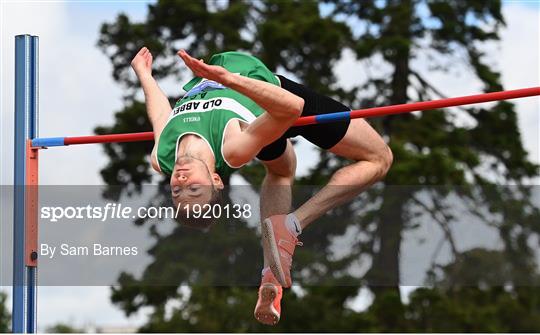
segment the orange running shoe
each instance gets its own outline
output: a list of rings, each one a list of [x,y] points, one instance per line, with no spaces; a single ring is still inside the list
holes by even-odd
[[[265,254],[269,263],[270,268],[278,281],[282,286],[287,288],[291,286],[292,282],[290,272],[292,264],[292,258],[296,245],[302,245],[295,236],[292,235],[287,228],[285,223],[286,215],[276,215],[268,218],[263,221],[262,226],[263,246]]]
[[[280,319],[281,306],[280,304],[282,297],[282,287],[278,282],[271,271],[267,269],[264,273],[258,293],[258,300],[254,311],[254,315],[257,320],[263,324],[270,325],[275,325]]]

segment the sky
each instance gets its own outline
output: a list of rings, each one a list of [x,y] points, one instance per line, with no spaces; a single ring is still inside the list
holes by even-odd
[[[141,1],[106,2],[102,1],[69,2],[8,1],[0,0],[0,94],[1,120],[0,143],[1,156],[0,177],[2,185],[12,185],[13,135],[13,69],[14,60],[13,35],[26,33],[40,35],[40,137],[90,135],[95,126],[112,124],[114,112],[122,108],[122,89],[112,79],[110,62],[96,46],[100,24],[112,21],[120,11],[125,12],[134,22],[146,16],[146,3]],[[540,6],[538,2],[507,1],[502,8],[508,26],[502,30],[500,42],[485,46],[489,63],[502,72],[502,80],[505,88],[510,89],[534,86],[539,86],[539,25]],[[128,320],[109,301],[109,287],[75,287],[63,288],[41,287],[38,301],[40,328],[61,321],[81,326],[92,324],[121,326],[131,324],[139,324],[145,320],[144,312]],[[60,148],[47,150],[40,161],[40,184],[63,185],[103,184],[98,171],[108,161],[100,146],[73,146],[67,150]],[[421,57],[412,65],[429,79],[431,83],[449,96],[469,95],[479,92],[481,84],[466,72],[463,64],[457,64],[449,74],[429,71]],[[513,100],[519,116],[519,126],[524,144],[533,161],[540,162],[540,135],[539,100],[535,98]],[[374,59],[359,66],[350,53],[345,52],[335,71],[343,86],[353,85],[369,71],[386,71]],[[300,174],[304,173],[316,159],[315,150],[302,141],[297,149]],[[2,202],[2,227],[11,220],[11,208]],[[170,94],[181,87],[169,84],[164,87]],[[349,71],[352,65],[360,71]]]

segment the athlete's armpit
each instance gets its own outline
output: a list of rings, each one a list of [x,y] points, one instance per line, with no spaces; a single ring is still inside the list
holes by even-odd
[[[157,155],[157,144],[155,144],[150,156],[150,162],[153,169],[157,172],[162,173],[160,168],[159,165]]]

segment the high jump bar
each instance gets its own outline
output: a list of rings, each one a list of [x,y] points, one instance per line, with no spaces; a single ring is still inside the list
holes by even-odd
[[[316,124],[346,121],[357,118],[363,118],[390,115],[458,106],[527,97],[540,95],[540,86],[527,88],[494,92],[435,100],[379,107],[364,109],[301,117],[295,122],[293,126],[302,126]],[[154,139],[153,132],[142,132],[138,133],[128,133],[101,135],[73,137],[62,137],[36,138],[32,140],[32,147],[36,148],[82,144],[125,142],[149,141]]]

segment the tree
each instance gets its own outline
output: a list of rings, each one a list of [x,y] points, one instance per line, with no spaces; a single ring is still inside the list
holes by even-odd
[[[6,304],[7,297],[6,293],[0,292],[0,332],[2,333],[6,333],[11,331],[10,329],[11,319],[11,315],[8,310]]]
[[[529,237],[538,233],[538,227],[531,222],[538,219],[539,213],[531,198],[531,189],[521,184],[529,178],[538,175],[538,166],[530,162],[522,145],[513,104],[501,101],[492,108],[461,108],[461,112],[476,121],[474,127],[456,126],[454,114],[437,111],[427,111],[418,116],[386,117],[377,120],[380,132],[388,136],[394,153],[395,163],[385,182],[381,206],[374,210],[383,213],[374,220],[367,215],[366,225],[377,223],[375,238],[380,245],[367,279],[374,288],[391,283],[396,291],[400,276],[399,256],[402,234],[406,229],[415,228],[415,205],[420,206],[420,212],[430,214],[445,232],[457,264],[467,256],[455,247],[451,223],[460,216],[449,203],[452,195],[458,194],[473,214],[483,222],[498,229],[504,244],[506,271],[515,285],[528,285],[536,280]],[[500,74],[486,65],[481,43],[498,39],[498,30],[504,23],[499,2],[467,1],[414,1],[354,2],[330,1],[336,6],[335,13],[362,20],[365,25],[365,31],[357,36],[353,48],[359,60],[379,55],[394,69],[390,76],[369,78],[361,90],[371,89],[376,95],[363,97],[362,106],[401,104],[414,98],[420,100],[445,96],[410,64],[422,52],[431,51],[437,53],[432,68],[445,70],[444,62],[456,62],[459,55],[465,54],[473,73],[484,85],[486,92],[501,90]],[[477,209],[487,207],[490,214],[499,213],[502,219],[490,223],[488,216]],[[486,278],[477,271],[474,275],[467,271],[470,286],[476,284],[474,278]],[[418,185],[398,193],[390,185]],[[450,285],[455,285],[466,273],[460,272],[461,277],[447,278]],[[420,7],[427,8],[429,20],[421,15]],[[460,185],[456,188],[433,187],[437,185]],[[501,285],[500,281],[487,280],[488,285]],[[499,184],[516,183],[518,187],[510,188]],[[481,261],[489,263],[492,254]],[[485,173],[486,165],[492,169],[490,173]],[[523,208],[533,208],[527,215]],[[424,197],[429,192],[429,201]]]
[[[84,331],[75,327],[62,323],[58,323],[47,328],[47,332],[50,333],[83,333]]]
[[[483,295],[503,297],[491,301],[503,305],[510,303],[531,311],[526,322],[534,330],[535,303],[511,298],[526,283],[533,291],[537,277],[530,240],[540,233],[537,223],[540,215],[530,196],[531,190],[524,185],[525,179],[538,175],[538,166],[530,162],[521,142],[515,110],[511,103],[499,102],[493,107],[460,108],[459,114],[435,111],[369,120],[389,140],[396,161],[386,180],[350,204],[330,213],[302,235],[307,248],[299,250],[295,263],[310,274],[295,273],[299,282],[306,283],[303,294],[288,292],[283,308],[303,312],[285,316],[275,331],[344,331],[467,330],[472,321],[462,322],[460,309],[468,305],[482,307],[487,314],[490,305],[482,303]],[[432,66],[441,71],[445,70],[444,62],[465,54],[467,63],[487,92],[502,89],[500,74],[486,65],[480,43],[498,39],[498,31],[504,23],[499,2],[419,0],[373,2],[325,1],[333,13],[323,17],[317,2],[265,0],[256,2],[232,0],[228,2],[210,1],[160,1],[150,6],[147,21],[134,23],[121,13],[114,22],[103,24],[98,45],[112,60],[114,78],[126,88],[126,107],[116,114],[114,126],[96,128],[98,133],[150,130],[142,103],[136,97],[137,84],[129,68],[129,61],[141,45],[146,45],[153,51],[158,65],[153,74],[159,78],[188,79],[175,65],[175,51],[180,45],[199,58],[226,49],[246,50],[259,57],[273,70],[288,70],[309,86],[338,98],[356,108],[401,103],[445,96],[411,64],[419,53],[429,51],[439,55]],[[225,266],[237,270],[249,260],[258,270],[261,261],[251,258],[258,248],[254,228],[238,223],[218,226],[211,234],[220,237],[209,240],[208,235],[176,229],[165,237],[152,230],[158,240],[151,252],[155,259],[140,279],[124,273],[113,291],[113,300],[129,315],[144,306],[152,306],[155,310],[143,331],[254,331],[264,329],[252,320],[251,313],[255,299],[253,287],[215,287],[215,271]],[[398,290],[400,279],[400,249],[404,232],[416,229],[420,216],[427,216],[443,231],[455,259],[448,265],[434,264],[432,281],[438,288],[419,290],[407,306],[402,303]],[[110,188],[106,196],[113,197],[141,192],[141,185],[152,179],[145,157],[151,151],[151,144],[105,144],[111,162],[102,171],[104,182],[121,188]],[[454,203],[457,196],[472,216],[497,230],[505,246],[500,254],[472,253],[456,248],[453,224],[460,216]],[[340,88],[333,73],[333,66],[347,47],[361,60],[379,55],[391,69],[390,75],[366,78],[364,85],[348,90]],[[472,273],[465,283],[474,287],[460,291],[464,304],[455,303],[456,292],[443,286],[457,287],[460,267],[491,263],[503,261],[515,287],[513,292],[499,294],[500,288],[485,291],[478,286],[483,273]],[[345,162],[321,151],[319,161],[308,176],[298,179],[298,185],[321,185]],[[365,281],[377,297],[365,313],[357,313],[346,307],[346,302],[354,296]],[[346,257],[336,259],[330,251],[334,238],[348,234],[351,228],[358,228],[366,237],[354,240]],[[258,165],[250,165],[239,173],[256,188],[265,172]],[[346,270],[361,257],[368,257],[372,263],[366,276],[351,275]],[[258,272],[243,268],[239,273],[226,273],[230,281],[256,283]],[[491,331],[500,324],[488,324],[497,314],[493,314],[474,329]],[[161,188],[152,200],[154,204],[167,203],[166,192]],[[436,328],[431,327],[450,306],[454,312]],[[476,122],[467,128],[454,120],[465,115]],[[166,303],[175,300],[182,302],[171,314],[166,313]],[[302,188],[295,202],[314,192],[314,188]],[[188,279],[194,275],[205,280],[196,286]],[[192,285],[189,294],[178,289],[178,285]],[[434,302],[436,308],[422,309],[424,301]],[[234,247],[241,238],[243,250],[235,254]],[[526,329],[516,324],[501,329]],[[150,285],[157,280],[164,280],[167,285]],[[488,222],[486,213],[499,215]],[[513,183],[515,188],[504,187],[501,183]],[[217,257],[202,258],[200,253]],[[174,255],[185,254],[181,261]]]

